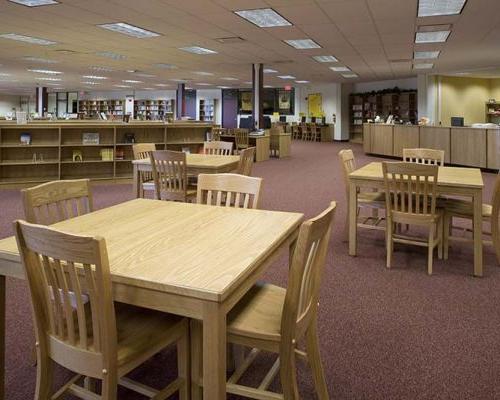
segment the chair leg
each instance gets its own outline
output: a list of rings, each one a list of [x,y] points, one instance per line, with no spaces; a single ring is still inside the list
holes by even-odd
[[[438,258],[443,260],[443,216],[442,214],[438,221],[437,228],[438,248]]]
[[[387,254],[386,259],[386,266],[387,268],[391,268],[392,263],[393,249],[393,233],[394,225],[391,220],[387,220],[386,225],[386,250]]]
[[[449,214],[445,212],[444,214],[443,221],[443,256],[444,260],[448,260],[449,250],[449,239],[451,227],[452,219]]]
[[[289,352],[286,356],[284,354],[280,354],[280,373],[281,383],[283,391],[283,396],[285,400],[298,400],[299,398],[297,381],[296,372],[296,362],[295,357],[294,350],[292,347]]]
[[[346,219],[344,227],[344,242],[348,242],[349,240],[349,211],[348,213],[349,208],[348,206],[348,209],[346,213]]]
[[[491,221],[491,227],[492,239],[493,247],[494,247],[497,259],[497,262],[500,266],[500,230],[499,232],[500,226],[499,227],[500,221],[493,221],[493,218]]]
[[[316,392],[319,400],[325,400],[329,399],[329,396],[324,374],[320,353],[318,339],[316,322],[314,321],[307,330],[306,335],[306,346],[309,364],[311,368],[315,385]]]
[[[428,247],[428,262],[427,269],[428,275],[432,275],[433,262],[434,242],[434,234],[435,226],[431,226],[429,230]]]
[[[186,331],[179,339],[177,342],[177,354],[178,374],[179,378],[183,379],[184,383],[179,390],[179,400],[188,400],[190,397],[190,378],[191,380],[190,371],[190,351],[189,346],[190,346],[188,337]]]
[[[202,322],[194,319],[190,321],[190,334],[191,350],[190,354],[191,360],[191,400],[202,400],[202,367],[203,369],[202,348],[202,331],[203,327]]]
[[[35,400],[43,400],[50,399],[52,390],[53,367],[53,361],[49,358],[47,353],[45,349],[38,347],[37,352],[37,376],[36,385]]]

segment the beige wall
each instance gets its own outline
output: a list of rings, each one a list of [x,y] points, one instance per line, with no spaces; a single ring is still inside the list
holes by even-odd
[[[500,79],[492,79],[491,81],[491,85],[490,98],[495,99],[496,99],[497,102],[500,102]]]
[[[440,120],[443,125],[450,125],[452,116],[463,116],[466,125],[485,122],[485,103],[490,97],[490,79],[453,77],[440,76]]]
[[[6,113],[12,112],[12,109],[15,108],[20,111],[20,96],[14,95],[2,95],[4,94],[0,95],[0,116],[4,117]]]

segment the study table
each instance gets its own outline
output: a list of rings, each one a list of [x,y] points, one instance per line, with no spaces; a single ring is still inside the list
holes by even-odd
[[[194,318],[203,321],[203,394],[205,400],[226,399],[226,315],[237,302],[256,282],[273,261],[295,241],[304,214],[250,209],[241,209],[143,199],[136,199],[52,225],[64,231],[77,234],[98,235],[105,238],[109,257],[114,299],[120,302]],[[0,240],[0,399],[4,400],[5,310],[5,276],[24,279],[24,273],[14,236]]]
[[[480,169],[476,168],[446,167],[439,167],[437,187],[437,195],[447,195],[465,197],[472,199],[474,213],[473,222],[474,250],[474,268],[473,272],[474,276],[482,276],[483,272],[482,227],[482,203],[483,181]],[[383,192],[385,188],[381,162],[372,162],[348,174],[349,176],[349,199],[348,203],[349,209],[349,254],[356,257],[357,249],[357,225],[356,221],[357,209],[357,194],[360,188],[371,189],[375,188]]]
[[[235,170],[238,166],[239,160],[239,156],[226,156],[199,154],[186,154],[186,165],[188,174],[197,175],[201,173],[227,173]],[[152,167],[149,159],[132,160],[133,168],[133,195],[138,198],[141,197],[141,172],[152,172]]]

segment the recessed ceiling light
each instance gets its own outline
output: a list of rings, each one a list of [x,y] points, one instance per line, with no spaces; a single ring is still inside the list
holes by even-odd
[[[418,17],[440,16],[447,15],[453,15],[460,14],[465,6],[466,0],[419,0],[418,13]]]
[[[27,56],[22,58],[24,59],[22,60],[33,62],[49,64],[54,64],[59,63],[59,61],[42,58],[36,57]]]
[[[89,75],[85,75],[82,77],[88,79],[101,80],[105,80],[109,78],[107,77],[101,76]]]
[[[415,42],[416,43],[437,43],[446,42],[450,34],[450,30],[446,30],[444,31],[419,32],[416,33]]]
[[[197,46],[191,46],[187,47],[183,47],[178,49],[191,53],[200,55],[217,54],[217,52],[213,50]]]
[[[350,73],[348,74],[340,74],[345,78],[357,78],[358,76],[358,75],[354,73]]]
[[[282,76],[278,76],[278,78],[283,79],[296,79],[296,77],[291,75],[280,75]]]
[[[434,66],[434,64],[432,63],[418,63],[413,65],[413,69],[432,69]]]
[[[167,87],[171,85],[167,84],[159,83],[161,84],[156,84],[153,86],[162,87]]]
[[[267,74],[274,73],[278,73],[278,71],[273,69],[265,68],[264,70],[263,68],[263,73]]]
[[[114,87],[123,88],[131,88],[131,86],[127,85],[122,85],[117,84],[113,85]]]
[[[43,77],[37,77],[34,79],[38,80],[47,81],[60,81],[63,79],[59,78]]]
[[[320,62],[324,63],[333,62],[338,62],[338,59],[333,56],[329,55],[325,56],[313,56],[312,58],[317,61]]]
[[[40,69],[39,69],[28,69],[29,72],[41,73],[45,74],[54,75],[58,75],[63,73],[59,71],[48,70]]]
[[[97,85],[101,84],[98,82],[89,81],[80,82],[83,84],[90,85]]]
[[[154,67],[165,69],[177,69],[177,66],[173,65],[174,64],[160,63],[156,63],[158,64],[153,64]]]
[[[299,84],[303,84],[308,83],[311,81],[305,80],[296,80],[295,82]]]
[[[338,66],[340,67],[330,67],[330,69],[336,72],[349,72],[351,71],[348,67],[342,66]]]
[[[122,80],[122,82],[127,83],[143,83],[142,81],[136,80]]]
[[[212,84],[206,83],[195,83],[196,85],[203,86],[209,86]]]
[[[108,30],[127,35],[132,37],[139,38],[148,38],[161,36],[160,34],[132,25],[122,22],[114,23],[98,25],[100,27]]]
[[[8,39],[18,41],[24,42],[32,44],[43,45],[43,46],[54,45],[58,43],[56,42],[40,38],[33,37],[15,34],[16,33],[8,33],[6,34],[0,34],[0,38]]]
[[[306,49],[321,48],[321,46],[317,43],[311,39],[298,39],[294,40],[285,40],[284,42],[293,47],[297,49]]]
[[[195,72],[193,73],[201,76],[213,76],[214,74],[210,72],[197,71],[199,72]]]
[[[236,14],[250,22],[262,28],[276,27],[283,26],[291,26],[292,24],[287,20],[271,8],[262,8],[264,9],[243,10],[239,11],[235,11]]]
[[[106,51],[102,52],[97,52],[96,55],[103,57],[110,58],[114,60],[123,60],[127,58],[126,56],[109,51]]]
[[[236,81],[239,79],[232,77],[223,77],[219,79],[222,79],[220,80],[231,81]]]
[[[54,0],[8,0],[10,1],[14,3],[15,3],[30,7],[35,7],[39,6],[50,5],[58,4],[60,3]]]
[[[435,59],[439,57],[440,51],[415,51],[414,54],[414,59]]]

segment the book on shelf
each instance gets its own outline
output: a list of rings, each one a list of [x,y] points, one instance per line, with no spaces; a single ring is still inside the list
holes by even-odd
[[[115,160],[124,160],[125,158],[125,151],[123,147],[117,147],[115,153]]]
[[[113,148],[104,148],[100,149],[101,160],[104,161],[113,161]]]
[[[93,133],[89,132],[87,133],[83,133],[82,136],[82,144],[87,145],[96,145],[100,143],[100,134],[98,133]]]
[[[31,134],[29,133],[21,133],[20,138],[20,144],[25,145],[31,145],[31,139],[32,141]]]
[[[76,150],[76,149],[72,151],[72,160],[75,162],[82,162],[83,160],[83,154],[81,150]]]

